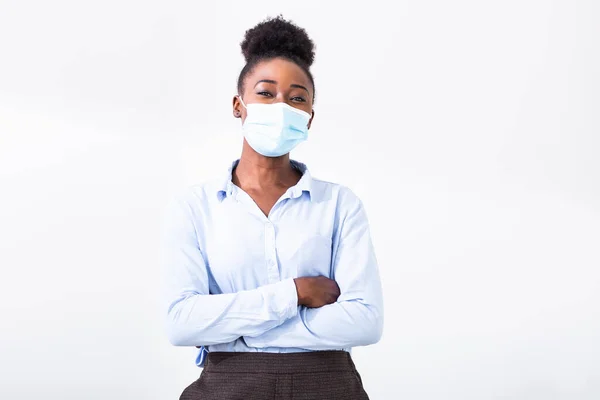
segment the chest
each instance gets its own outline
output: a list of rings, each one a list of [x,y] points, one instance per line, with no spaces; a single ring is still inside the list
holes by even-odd
[[[247,191],[248,197],[253,201],[263,214],[263,215],[268,216],[273,208],[276,204],[279,199],[283,196],[286,191],[284,187],[279,189],[275,189],[267,192],[261,192]]]
[[[202,250],[206,256],[211,284],[211,293],[227,293],[251,289],[286,279],[307,276],[331,276],[331,263],[335,221],[332,211],[323,205],[315,204],[305,198],[285,200],[274,209],[270,218],[247,209],[246,205],[231,201],[221,212],[214,213],[209,227],[203,236]]]

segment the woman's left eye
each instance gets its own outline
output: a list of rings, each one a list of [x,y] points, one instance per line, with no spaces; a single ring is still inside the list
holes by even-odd
[[[293,101],[303,102],[307,101],[302,97],[298,96],[292,98]]]

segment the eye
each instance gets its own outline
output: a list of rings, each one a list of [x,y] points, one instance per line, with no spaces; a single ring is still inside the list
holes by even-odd
[[[266,91],[261,91],[256,94],[267,97],[271,97],[272,96],[271,93],[270,93]]]
[[[297,102],[306,102],[306,101],[303,97],[299,96],[296,96],[292,98],[292,101]]]

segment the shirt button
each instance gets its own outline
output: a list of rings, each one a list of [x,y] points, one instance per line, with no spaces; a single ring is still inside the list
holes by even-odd
[[[274,260],[270,260],[269,263],[270,266],[275,266],[275,264],[276,264]]]

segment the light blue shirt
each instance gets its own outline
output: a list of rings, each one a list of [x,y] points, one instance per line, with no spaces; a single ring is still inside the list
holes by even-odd
[[[189,187],[173,200],[166,209],[163,243],[163,265],[165,269],[166,327],[168,338],[175,346],[202,346],[195,363],[202,367],[207,351],[248,352],[295,352],[329,350],[345,350],[378,342],[383,328],[383,304],[380,278],[364,207],[358,197],[346,187],[312,178],[305,165],[292,160],[292,165],[303,174],[299,182],[287,190],[275,204],[267,218],[247,193],[232,183],[232,171],[237,161],[231,167],[225,179]],[[335,279],[342,293],[335,303],[318,308],[299,306],[294,278],[320,275]]]

